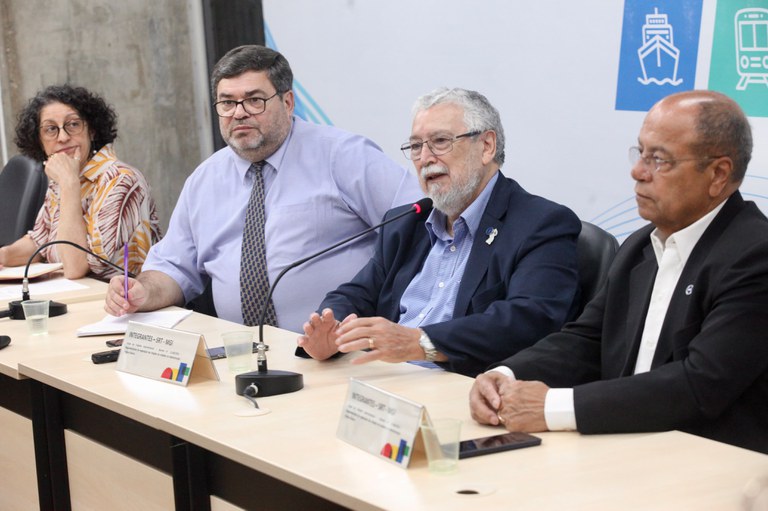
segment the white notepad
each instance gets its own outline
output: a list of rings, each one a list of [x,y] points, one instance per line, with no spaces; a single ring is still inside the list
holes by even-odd
[[[63,263],[57,262],[59,263],[34,263],[29,266],[28,278],[33,278],[56,271],[63,267]],[[0,280],[18,280],[23,279],[26,266],[6,267],[0,269]]]
[[[30,283],[29,286],[30,295],[35,298],[39,298],[42,295],[52,295],[81,290],[88,289],[88,286],[76,281],[60,278],[45,280]],[[0,299],[15,300],[19,300],[22,296],[22,284],[3,284],[0,288]]]
[[[120,317],[108,315],[99,322],[90,324],[79,328],[76,333],[78,337],[101,335],[118,334],[125,333],[129,321],[135,322],[168,328],[172,328],[192,313],[190,310],[174,310],[172,311],[159,311],[127,314]]]

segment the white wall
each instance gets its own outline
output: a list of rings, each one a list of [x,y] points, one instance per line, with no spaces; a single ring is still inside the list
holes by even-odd
[[[290,60],[296,78],[336,126],[369,136],[405,166],[411,165],[397,149],[410,133],[410,109],[416,97],[438,86],[458,86],[482,91],[500,111],[507,135],[505,174],[515,178],[530,191],[570,206],[583,220],[593,220],[621,238],[645,222],[637,218],[626,150],[635,143],[644,112],[615,111],[615,104],[624,3],[619,1],[589,0],[546,2],[518,0],[366,0],[264,0],[265,22],[278,49]],[[768,197],[768,118],[751,118],[755,141],[754,159],[741,191]],[[716,1],[704,0],[696,84],[697,89],[707,87]],[[768,199],[751,197],[768,211]]]

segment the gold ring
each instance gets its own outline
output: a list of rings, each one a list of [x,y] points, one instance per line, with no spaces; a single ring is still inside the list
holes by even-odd
[[[375,350],[375,344],[373,339],[369,337],[368,340],[369,345],[369,349],[373,350],[374,348]]]

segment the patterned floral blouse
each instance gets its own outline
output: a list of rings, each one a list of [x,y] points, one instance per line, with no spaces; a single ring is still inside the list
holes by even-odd
[[[100,256],[122,267],[124,244],[129,243],[129,270],[137,275],[140,271],[150,246],[159,240],[161,236],[154,200],[150,197],[150,188],[143,175],[136,169],[118,160],[111,144],[107,144],[94,155],[81,172],[81,198],[88,248]],[[33,229],[29,234],[37,246],[56,239],[60,214],[60,191],[57,183],[50,182],[44,203],[38,215]],[[107,279],[120,272],[88,254],[87,259],[92,273],[99,278]],[[61,262],[57,251],[58,245],[53,245],[40,252],[44,260],[51,262]]]

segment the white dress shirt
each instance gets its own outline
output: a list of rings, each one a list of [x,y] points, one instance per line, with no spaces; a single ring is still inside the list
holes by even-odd
[[[722,203],[691,225],[671,235],[665,240],[656,228],[650,235],[651,241],[659,268],[655,279],[634,372],[636,374],[649,371],[661,330],[672,295],[683,269],[691,253],[706,229],[725,204]],[[548,390],[545,400],[545,419],[548,429],[552,431],[577,429],[572,387]],[[514,378],[513,372],[505,365],[492,369]]]

